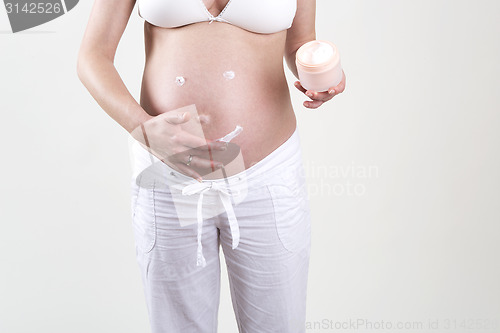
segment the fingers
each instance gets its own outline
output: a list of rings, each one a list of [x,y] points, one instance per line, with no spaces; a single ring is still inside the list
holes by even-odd
[[[217,169],[223,166],[223,163],[209,159],[206,159],[196,155],[191,155],[192,157],[191,162],[189,166],[193,168],[204,168],[209,169],[209,168],[213,170]],[[185,157],[186,163],[189,159],[188,155],[187,157]]]
[[[324,102],[329,100],[334,97],[333,96],[335,91],[333,89],[333,92],[331,94],[330,92],[332,88],[325,92],[318,92],[311,90],[307,90],[305,94],[310,98],[313,100],[319,100]]]
[[[304,93],[306,93],[307,90],[301,86],[300,81],[295,81],[294,86],[300,91]]]
[[[342,93],[345,89],[346,83],[346,77],[344,71],[343,72],[343,78],[342,80],[335,88],[336,93],[338,94]]]
[[[337,95],[341,93],[345,90],[346,81],[346,77],[344,71],[342,71],[342,76],[343,76],[341,81],[336,87],[332,87],[328,89],[328,94],[332,96]]]
[[[321,106],[324,102],[325,101],[318,100],[315,100],[311,101],[306,101],[303,103],[304,107],[308,108],[315,109]]]
[[[182,148],[181,151],[193,148],[202,151],[206,151],[211,149],[214,150],[227,150],[227,143],[223,142],[217,141],[208,142],[204,139],[195,135],[193,135],[188,132],[180,132],[173,137],[172,141],[176,144],[183,146],[183,150]]]
[[[327,91],[323,92],[317,92],[312,90],[308,90],[303,87],[300,83],[300,81],[295,81],[294,86],[312,100],[313,101],[305,101],[303,104],[305,107],[314,109],[319,107],[320,106],[325,102],[331,99],[332,99],[335,94],[335,90],[331,88]]]
[[[317,99],[326,101],[332,98],[330,96],[336,92],[331,87],[328,91],[322,92],[317,92],[313,90],[308,90],[303,87],[300,83],[300,81],[295,81],[294,86],[300,91],[310,98],[315,100]]]
[[[180,131],[171,137],[171,141],[175,144],[185,147],[185,149],[189,149],[194,148],[201,150],[215,149],[218,150],[226,150],[227,145],[222,142],[215,142],[208,144],[206,140],[200,137],[185,131]],[[191,115],[187,112],[181,113],[181,114],[173,112],[166,112],[158,116],[160,117],[164,117],[164,120],[169,123],[174,125],[178,125],[189,121]]]
[[[312,100],[303,102],[304,107],[315,109],[321,106],[325,102],[329,101],[335,96],[341,93],[345,90],[346,81],[346,77],[344,71],[341,72],[343,77],[340,83],[335,87],[330,87],[327,91],[321,92],[310,90],[305,89],[300,83],[300,81],[295,81],[294,86],[308,97]]]
[[[181,162],[177,162],[176,165],[181,172],[195,179],[200,182],[202,181],[202,177],[195,171],[193,169],[186,165]]]
[[[226,150],[228,146],[228,142],[220,141],[212,141],[208,143],[207,149],[220,150]]]
[[[190,118],[190,114],[187,112],[180,113],[174,112],[167,112],[160,114],[159,117],[163,117],[165,121],[169,123],[174,125],[181,124],[187,122]]]
[[[200,157],[195,155],[190,155],[193,157],[184,156],[173,162],[178,168],[181,172],[201,182],[202,178],[199,173],[194,170],[202,170],[210,170],[214,171],[222,167],[223,163],[217,161],[209,160]],[[183,159],[186,161],[180,161],[179,159]],[[189,161],[189,165],[185,164]]]
[[[185,131],[182,131],[172,136],[171,140],[173,144],[178,145],[184,146],[186,149],[197,148],[202,147],[207,145],[207,144],[206,140],[202,138]]]

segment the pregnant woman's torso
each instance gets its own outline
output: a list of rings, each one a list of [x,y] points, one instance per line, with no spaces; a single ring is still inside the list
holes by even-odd
[[[150,115],[156,115],[194,103],[202,120],[201,125],[206,139],[211,140],[219,138],[229,133],[239,124],[244,131],[231,141],[240,146],[246,168],[259,161],[283,143],[294,131],[296,122],[290,99],[289,90],[284,74],[283,63],[283,55],[286,37],[286,30],[265,34],[252,32],[224,22],[199,22],[174,28],[164,28],[153,25],[145,21],[145,32],[146,60],[141,92],[141,105]],[[226,5],[228,0],[198,0],[204,3],[211,15],[217,16]],[[176,77],[184,78],[184,84],[180,85],[176,81]],[[247,0],[229,0],[241,1],[252,2]]]

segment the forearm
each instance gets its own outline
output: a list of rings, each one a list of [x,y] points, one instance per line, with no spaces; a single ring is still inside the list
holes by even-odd
[[[80,80],[100,106],[106,113],[126,130],[130,133],[139,125],[152,117],[146,113],[129,92],[118,73],[114,65],[112,60],[104,56],[86,54],[82,54],[78,56],[77,73]]]
[[[286,55],[285,58],[287,65],[290,70],[295,76],[298,80],[298,74],[296,65],[295,60],[297,49],[294,51]]]
[[[296,64],[296,54],[298,49],[304,44],[312,40],[316,39],[315,35],[311,35],[310,37],[305,39],[301,42],[297,44],[296,44],[292,47],[288,47],[285,55],[285,59],[288,67],[290,70],[295,76],[298,80],[298,74]]]

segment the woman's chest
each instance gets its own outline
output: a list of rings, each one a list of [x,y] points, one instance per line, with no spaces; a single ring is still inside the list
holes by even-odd
[[[199,0],[202,1],[207,9],[213,16],[217,16],[221,13],[231,0]]]

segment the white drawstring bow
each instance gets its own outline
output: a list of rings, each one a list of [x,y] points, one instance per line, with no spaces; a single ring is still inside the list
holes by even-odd
[[[196,182],[182,188],[182,195],[193,195],[199,193],[199,196],[197,206],[197,224],[198,222],[197,239],[198,244],[197,251],[197,266],[206,267],[206,261],[203,255],[201,238],[202,234],[202,224],[203,220],[202,211],[203,194],[210,190],[214,190],[218,192],[222,203],[227,213],[232,237],[232,249],[235,249],[238,245],[240,236],[239,229],[233,207],[230,199],[231,195],[227,190],[227,189],[224,185],[217,182]]]

